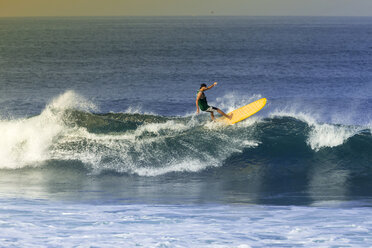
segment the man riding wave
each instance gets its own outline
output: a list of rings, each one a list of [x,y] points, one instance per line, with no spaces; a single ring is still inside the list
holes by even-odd
[[[212,88],[216,85],[217,85],[217,82],[213,82],[215,83],[207,87],[207,85],[203,83],[204,84],[201,84],[200,88],[197,92],[196,102],[197,114],[199,114],[200,113],[199,108],[203,111],[208,112],[210,112],[212,120],[214,120],[214,111],[216,111],[220,114],[229,119],[233,118],[232,117],[232,114],[229,116],[219,109],[215,107],[211,106],[208,105],[206,97],[204,93],[204,91],[208,90]]]

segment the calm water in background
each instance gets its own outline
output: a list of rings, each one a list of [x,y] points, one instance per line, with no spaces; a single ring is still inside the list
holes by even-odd
[[[372,150],[371,124],[372,94],[372,18],[270,17],[185,17],[159,18],[0,18],[0,189],[0,245],[17,246],[27,243],[31,246],[84,246],[140,245],[148,247],[213,246],[366,246],[372,243],[368,234],[372,228],[371,210]],[[262,97],[268,98],[268,105],[254,117],[231,127],[222,127],[209,122],[208,114],[195,116],[195,96],[200,83],[220,83],[206,94],[210,104],[229,111]]]

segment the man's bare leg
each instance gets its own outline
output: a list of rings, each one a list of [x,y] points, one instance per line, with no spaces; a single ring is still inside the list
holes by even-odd
[[[226,114],[222,111],[219,109],[217,109],[217,112],[227,118],[230,119],[232,118],[232,113],[230,116]]]
[[[213,112],[210,112],[212,120],[215,120]]]

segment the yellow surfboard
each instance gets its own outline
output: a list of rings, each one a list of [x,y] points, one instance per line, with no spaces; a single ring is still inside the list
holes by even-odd
[[[234,124],[243,120],[247,118],[261,110],[265,105],[267,101],[267,98],[263,98],[256,101],[237,109],[233,111],[228,113],[227,115],[233,114],[232,119],[230,120],[223,116],[219,118],[216,119],[216,121],[226,123],[224,124],[230,125]]]

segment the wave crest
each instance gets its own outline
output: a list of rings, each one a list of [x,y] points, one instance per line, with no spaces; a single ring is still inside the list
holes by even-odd
[[[372,149],[372,141],[370,129],[367,135],[361,127],[319,123],[305,113],[276,113],[268,118],[253,117],[243,122],[228,127],[205,121],[203,116],[169,117],[135,113],[109,113],[95,114],[88,111],[97,109],[92,103],[72,91],[68,91],[50,102],[40,115],[25,119],[0,121],[0,130],[2,137],[0,144],[0,168],[5,169],[21,168],[27,166],[38,166],[54,160],[75,161],[82,163],[94,173],[100,173],[107,170],[123,173],[136,174],[144,176],[155,176],[173,172],[198,172],[210,167],[220,167],[227,164],[231,167],[231,162],[245,164],[253,158],[266,160],[281,154],[291,155],[297,153],[307,158],[317,153],[328,155],[333,158],[341,151],[349,153],[351,157],[359,156],[358,151],[352,147],[362,146],[365,152]],[[328,148],[327,153],[323,153],[324,148]],[[363,157],[369,158],[369,154]]]
[[[46,160],[50,159],[49,153],[49,149],[56,141],[61,133],[66,129],[64,121],[66,110],[71,109],[91,110],[96,109],[95,105],[72,91],[68,91],[51,101],[45,108],[40,115],[29,118],[14,120],[0,120],[0,132],[2,136],[0,143],[0,168],[9,168],[7,169],[20,168],[26,166],[36,166]]]

